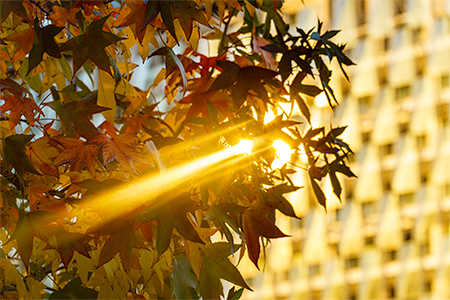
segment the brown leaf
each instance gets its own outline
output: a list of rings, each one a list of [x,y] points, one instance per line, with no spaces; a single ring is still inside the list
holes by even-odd
[[[246,242],[248,249],[250,259],[255,265],[259,269],[258,265],[258,261],[260,252],[260,245],[259,240],[260,236],[268,238],[278,238],[287,236],[268,218],[267,214],[275,209],[270,206],[267,206],[261,203],[250,208],[245,210],[243,214],[243,232]]]
[[[37,105],[33,99],[25,97],[21,99],[13,95],[3,95],[2,98],[6,101],[0,108],[2,112],[10,110],[9,122],[10,124],[10,129],[13,130],[18,123],[22,114],[25,118],[30,125],[34,126],[35,122],[35,112],[41,115],[44,115],[41,109]]]
[[[95,137],[89,139],[88,144],[96,144],[102,147],[103,160],[105,164],[110,162],[115,159],[130,173],[137,173],[134,167],[132,164],[132,160],[140,161],[146,163],[145,159],[137,152],[136,147],[140,142],[139,138],[135,134],[131,133],[122,133],[122,134],[112,137],[102,134]]]
[[[69,10],[65,8],[60,6],[55,5],[52,7],[53,13],[48,16],[48,19],[52,20],[55,24],[56,26],[60,27],[64,27],[66,23],[67,22],[75,26],[76,26],[76,18],[75,16],[78,11],[80,11],[80,8],[73,8]]]
[[[75,251],[89,258],[91,258],[88,251],[88,247],[87,242],[92,238],[83,234],[67,232],[65,230],[57,229],[55,233],[57,244],[56,246],[52,246],[48,244],[45,249],[56,249],[60,256],[65,268],[67,269],[67,267],[72,259],[74,252]]]
[[[70,171],[80,171],[84,169],[88,169],[91,174],[95,174],[95,157],[98,153],[98,148],[94,145],[88,144],[80,140],[71,138],[55,138],[54,140],[63,146],[65,150],[58,155],[54,160],[54,164],[58,166],[65,164],[70,164]]]
[[[15,50],[15,54],[13,58],[14,61],[26,56],[28,54],[29,54],[33,46],[34,33],[34,29],[33,28],[29,28],[22,31],[13,34],[5,38],[4,39],[4,40],[18,43]]]

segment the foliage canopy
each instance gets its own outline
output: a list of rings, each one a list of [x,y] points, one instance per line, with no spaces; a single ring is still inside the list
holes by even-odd
[[[326,129],[307,126],[303,133],[299,128],[301,116],[292,116],[292,107],[298,107],[306,123],[311,124],[308,100],[324,92],[331,107],[338,103],[329,84],[331,75],[327,62],[334,59],[343,67],[354,64],[343,52],[345,46],[330,41],[339,31],[322,31],[322,23],[307,32],[299,28],[289,29],[280,11],[282,0],[176,0],[158,1],[16,0],[0,2],[1,44],[0,56],[1,122],[1,269],[3,298],[60,298],[215,299],[223,296],[221,278],[241,288],[228,291],[227,299],[238,299],[244,288],[251,289],[229,258],[234,252],[239,259],[246,253],[257,268],[261,249],[268,239],[287,236],[275,224],[275,210],[297,219],[294,209],[284,195],[299,189],[290,178],[296,171],[307,171],[318,202],[326,209],[326,200],[318,182],[328,175],[336,195],[340,198],[341,188],[336,173],[354,176],[344,160],[351,149],[340,137],[346,127]],[[156,75],[144,91],[132,83],[137,61],[159,60],[165,65],[153,64],[151,71]],[[217,55],[202,54],[199,50],[204,40],[217,47]],[[287,149],[288,159],[277,164],[282,159],[278,145]],[[303,167],[294,164],[300,155],[306,157]],[[246,142],[251,151],[240,148]],[[101,115],[104,122],[93,122]]]

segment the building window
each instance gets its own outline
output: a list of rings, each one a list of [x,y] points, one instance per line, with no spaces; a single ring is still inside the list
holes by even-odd
[[[358,99],[359,107],[360,112],[361,114],[368,113],[370,109],[372,104],[373,98],[372,96],[366,96]]]
[[[449,73],[444,73],[446,74],[442,74],[440,80],[441,85],[441,89],[448,89],[446,88],[450,87],[450,78]]]
[[[450,182],[446,182],[445,184],[444,182],[443,189],[443,193],[444,197],[449,197],[450,195]]]
[[[386,52],[389,50],[390,44],[390,39],[389,37],[385,37],[383,40],[383,51]]]
[[[414,193],[404,193],[399,195],[399,201],[401,206],[410,205],[408,204],[413,204],[415,199],[414,198]]]
[[[444,126],[448,125],[450,123],[449,120],[450,120],[449,113],[449,103],[441,103],[437,105],[437,112],[438,118],[441,124]]]
[[[388,283],[387,290],[387,296],[392,299],[396,298],[396,293],[394,284],[390,283]]]
[[[404,241],[408,241],[412,240],[412,230],[410,229],[407,229],[403,230],[403,239]]]
[[[362,203],[362,210],[364,218],[366,218],[371,215],[376,213],[376,202],[372,201],[368,202]]]
[[[422,28],[418,27],[420,28],[413,29],[412,34],[412,38],[413,44],[417,44],[421,42],[422,40],[423,31]]]
[[[354,177],[353,179],[347,178],[344,180],[345,192],[345,196],[347,200],[352,199],[353,197],[354,188],[355,182]]]
[[[359,267],[359,257],[350,257],[345,260],[345,265],[346,269],[353,269]]]
[[[322,274],[322,268],[320,264],[314,264],[309,266],[309,276],[312,277],[317,276]]]
[[[369,236],[365,237],[365,245],[368,246],[374,246],[375,242],[375,240],[374,236]]]
[[[421,135],[416,136],[416,141],[418,149],[420,150],[424,149],[427,145],[427,136],[425,134],[421,134]]]
[[[400,134],[404,134],[407,133],[409,125],[409,123],[408,122],[404,122],[399,124],[399,128]]]
[[[389,251],[385,253],[385,260],[388,261],[393,261],[397,260],[397,251],[395,250],[391,250],[393,251]]]
[[[387,169],[386,169],[382,171],[382,177],[383,187],[384,191],[388,191],[391,189],[392,171],[393,170]]]
[[[366,0],[357,0],[359,1],[355,1],[356,6],[357,18],[358,26],[361,26],[365,24],[366,22]]]
[[[428,180],[430,172],[431,166],[431,162],[429,161],[421,161],[420,164],[420,173],[421,181],[422,183],[426,183]]]
[[[395,90],[396,99],[400,101],[410,97],[411,92],[411,88],[409,85],[405,85],[397,88]]]
[[[363,132],[362,133],[362,142],[365,144],[369,142],[370,141],[371,131],[365,131]]]
[[[390,143],[380,146],[380,153],[381,157],[392,155],[394,152],[394,147],[393,143]]]
[[[406,10],[406,0],[396,0],[391,2],[394,3],[394,11],[396,15],[398,15],[404,13]]]
[[[379,85],[382,86],[386,84],[387,82],[387,67],[385,66],[380,66],[377,71],[378,73],[378,77]]]
[[[419,76],[423,75],[425,68],[426,64],[425,63],[425,56],[422,55],[417,57],[416,56],[415,61],[416,75]]]

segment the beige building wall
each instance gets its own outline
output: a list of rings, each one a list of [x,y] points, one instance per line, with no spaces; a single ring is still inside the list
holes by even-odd
[[[351,80],[350,88],[336,66],[332,82],[341,104],[333,115],[329,108],[315,108],[311,115],[316,116],[315,122],[328,126],[332,117],[333,126],[349,124],[345,137],[355,152],[351,165],[358,179],[341,178],[344,182],[342,204],[333,196],[329,182],[322,185],[329,198],[327,214],[316,202],[307,187],[289,196],[302,220],[289,220],[279,216],[278,220],[280,228],[293,237],[272,241],[267,251],[267,259],[259,265],[265,270],[261,273],[247,261],[241,262],[240,269],[256,292],[244,292],[243,299],[450,299],[450,0],[310,0],[286,0],[285,12],[292,25],[307,29],[316,25],[318,16],[328,29],[343,29],[338,36],[339,41],[347,43],[348,54],[358,65],[348,69]],[[306,174],[297,174],[297,181],[307,185]]]

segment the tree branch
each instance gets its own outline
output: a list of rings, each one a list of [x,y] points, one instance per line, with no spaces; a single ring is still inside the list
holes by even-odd
[[[50,16],[50,12],[46,9],[38,2],[35,0],[27,0],[31,3],[35,5],[43,12],[48,16],[49,14]]]

